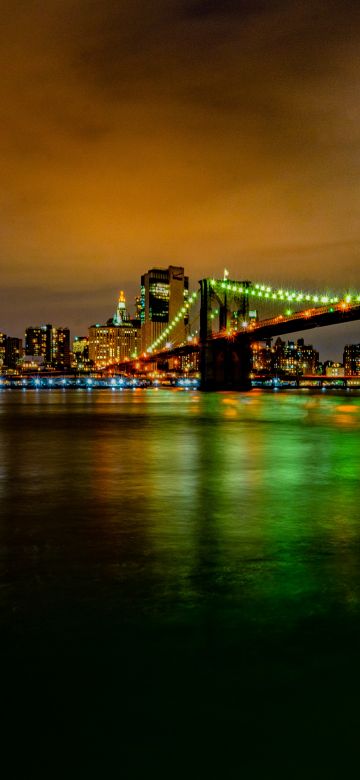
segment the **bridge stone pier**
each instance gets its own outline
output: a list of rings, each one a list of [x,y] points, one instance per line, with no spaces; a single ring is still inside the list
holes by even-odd
[[[200,353],[201,389],[207,391],[229,390],[246,391],[251,389],[250,373],[251,369],[251,356],[250,341],[246,334],[231,338],[218,338],[210,339],[202,345]]]
[[[251,353],[250,340],[246,332],[242,332],[230,337],[218,335],[213,337],[212,326],[213,304],[218,307],[220,329],[225,330],[228,325],[232,307],[235,305],[243,320],[248,317],[248,299],[242,295],[237,295],[235,301],[230,299],[226,292],[220,297],[213,291],[210,279],[202,279],[200,283],[201,295],[200,320],[200,356],[201,390],[233,390],[246,391],[251,388],[250,374],[251,370]],[[251,282],[242,282],[243,287],[249,286]]]

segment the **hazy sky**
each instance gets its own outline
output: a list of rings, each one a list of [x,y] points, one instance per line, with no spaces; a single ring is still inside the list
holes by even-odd
[[[0,330],[21,335],[25,324],[47,321],[70,326],[74,334],[85,331],[88,324],[111,316],[120,287],[131,300],[138,289],[140,274],[153,265],[184,264],[194,287],[201,276],[221,276],[226,265],[232,278],[337,290],[352,286],[360,291],[359,167],[360,137],[360,3],[356,0],[19,0],[0,0],[2,27],[1,57],[1,158],[2,172],[0,252],[1,274]],[[334,334],[333,329],[306,336],[318,343]],[[352,325],[345,333],[360,342],[360,325]]]

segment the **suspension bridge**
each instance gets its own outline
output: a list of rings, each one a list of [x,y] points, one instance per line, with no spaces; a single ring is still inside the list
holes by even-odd
[[[201,378],[201,389],[206,390],[222,390],[226,389],[247,390],[251,387],[251,368],[252,344],[286,334],[343,323],[360,319],[360,294],[352,292],[335,295],[329,292],[318,293],[288,290],[246,280],[242,281],[205,278],[200,281],[198,290],[193,292],[183,304],[173,319],[141,357],[133,361],[134,365],[157,362],[198,352]],[[172,333],[180,321],[186,318],[190,324],[186,339],[180,344],[171,343]],[[118,368],[129,368],[129,361],[125,364],[119,364]]]

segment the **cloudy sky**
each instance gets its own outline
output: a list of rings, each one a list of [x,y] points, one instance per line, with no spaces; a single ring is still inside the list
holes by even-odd
[[[184,264],[194,286],[201,276],[221,276],[226,265],[232,277],[323,290],[360,289],[359,167],[360,159],[360,3],[349,0],[13,0],[0,0],[2,26],[1,59],[1,132],[0,329],[20,336],[26,324],[47,321],[70,326],[74,334],[111,315],[119,288],[124,288],[130,301],[137,292],[140,274],[153,265]],[[343,333],[360,342],[360,325],[353,324],[336,337],[343,343]],[[324,344],[335,337],[333,329],[311,334],[311,339]]]

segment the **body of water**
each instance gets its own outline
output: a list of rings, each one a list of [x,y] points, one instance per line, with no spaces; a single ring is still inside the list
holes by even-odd
[[[352,777],[356,760],[360,682],[360,397],[349,395],[295,393],[205,394],[172,390],[98,391],[10,391],[0,394],[0,480],[1,654],[11,735],[31,733],[28,745],[31,763],[47,765],[50,777],[70,745],[76,749],[76,777],[86,777],[90,766],[104,767],[97,776],[232,777]]]

